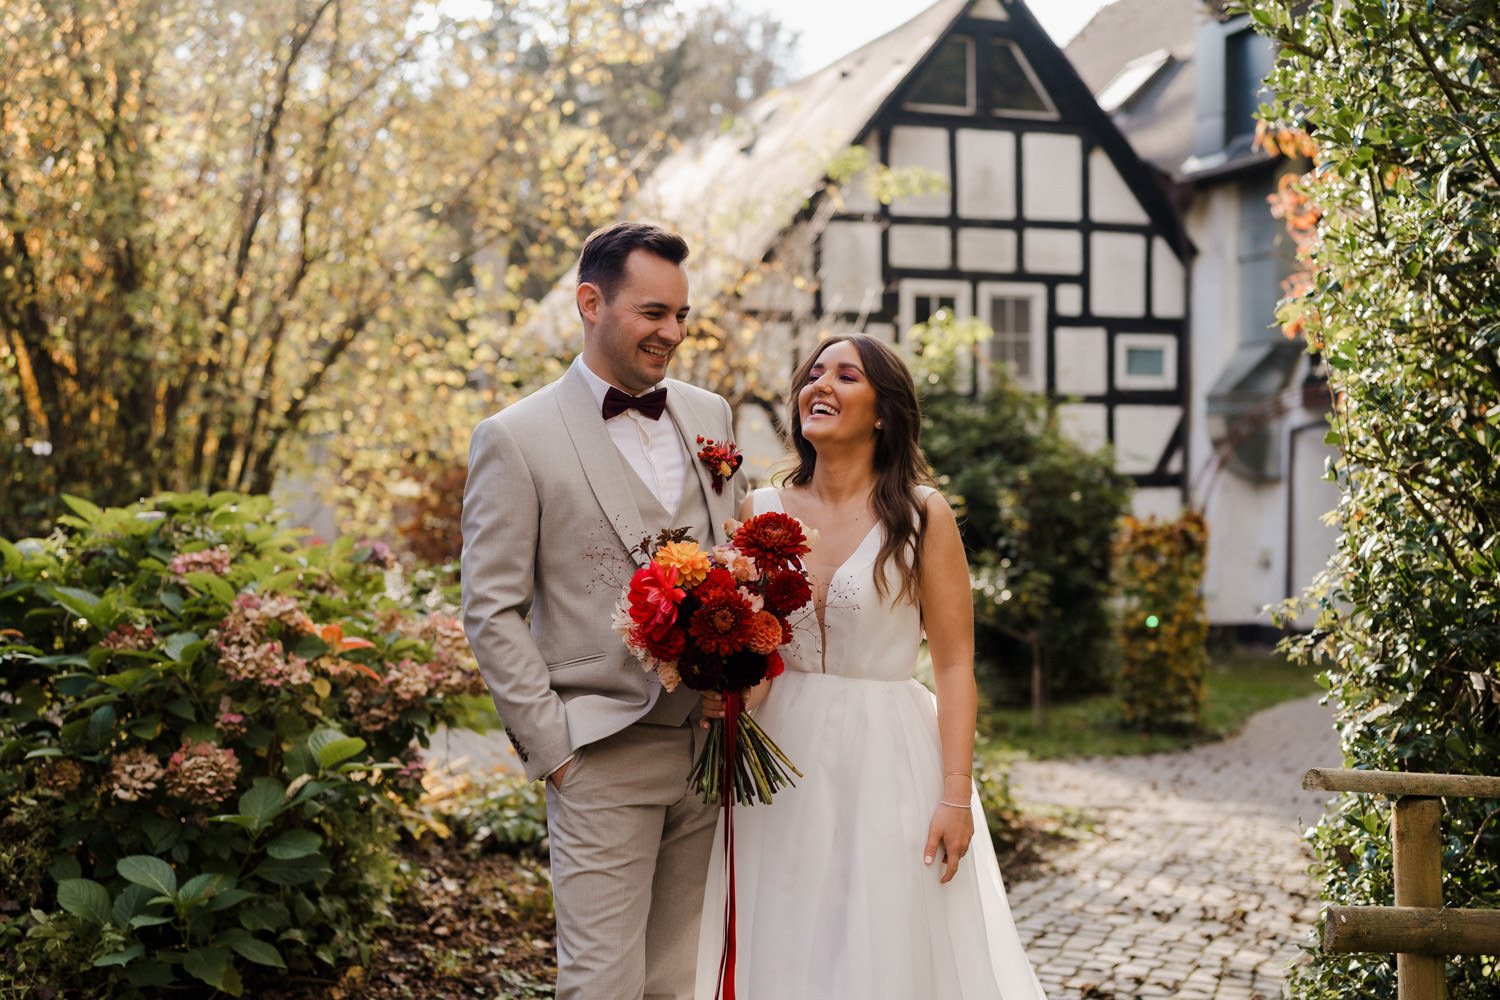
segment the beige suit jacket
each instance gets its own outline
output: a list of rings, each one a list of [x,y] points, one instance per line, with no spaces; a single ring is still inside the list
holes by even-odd
[[[576,365],[560,379],[480,423],[472,436],[462,518],[462,591],[465,629],[502,721],[529,778],[545,777],[580,747],[625,728],[648,712],[662,692],[660,682],[629,654],[610,622],[622,588],[646,557],[634,548],[666,525],[645,525],[626,482],[626,463],[609,436],[593,394]],[[741,472],[717,495],[702,463],[696,460],[698,435],[721,441],[732,440],[732,413],[726,401],[712,393],[669,378],[667,410],[682,436],[710,509],[712,537],[698,539],[705,547],[722,542],[723,520],[734,516],[747,489]]]

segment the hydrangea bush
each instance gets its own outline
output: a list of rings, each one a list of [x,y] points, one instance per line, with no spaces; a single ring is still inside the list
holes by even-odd
[[[195,983],[240,996],[261,976],[357,961],[367,948],[396,886],[396,837],[421,792],[420,750],[433,726],[462,724],[484,691],[456,618],[428,608],[420,593],[398,600],[386,592],[390,553],[381,545],[309,543],[284,526],[267,498],[224,493],[162,496],[131,508],[103,509],[74,498],[52,537],[0,543],[0,984],[49,985],[82,996],[144,996]]]

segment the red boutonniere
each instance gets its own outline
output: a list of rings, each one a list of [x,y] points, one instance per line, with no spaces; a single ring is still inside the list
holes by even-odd
[[[724,485],[740,467],[743,461],[743,456],[731,441],[716,442],[699,434],[697,441],[703,448],[698,452],[697,456],[709,473],[715,494],[722,494]]]

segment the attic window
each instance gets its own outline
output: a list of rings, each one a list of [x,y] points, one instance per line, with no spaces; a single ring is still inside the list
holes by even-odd
[[[1054,115],[1055,109],[1047,97],[1028,62],[1015,43],[1004,39],[994,39],[988,75],[989,84],[987,97],[990,111],[995,114]]]
[[[973,112],[974,105],[973,40],[967,37],[951,36],[940,45],[907,95],[905,106],[910,109],[920,110]]]

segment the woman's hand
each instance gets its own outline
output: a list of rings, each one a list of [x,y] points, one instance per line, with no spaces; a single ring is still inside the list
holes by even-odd
[[[967,853],[975,831],[972,813],[966,797],[963,808],[939,803],[931,820],[925,852],[925,864],[930,865],[934,863],[939,847],[944,851],[944,870],[939,882],[944,885],[956,875],[959,864]]]
[[[702,724],[706,729],[709,719],[723,719],[725,712],[725,701],[723,693],[708,691],[700,692],[700,704],[703,720]],[[748,710],[753,709],[763,702],[770,689],[772,679],[766,678],[753,687],[741,691],[743,707]]]

